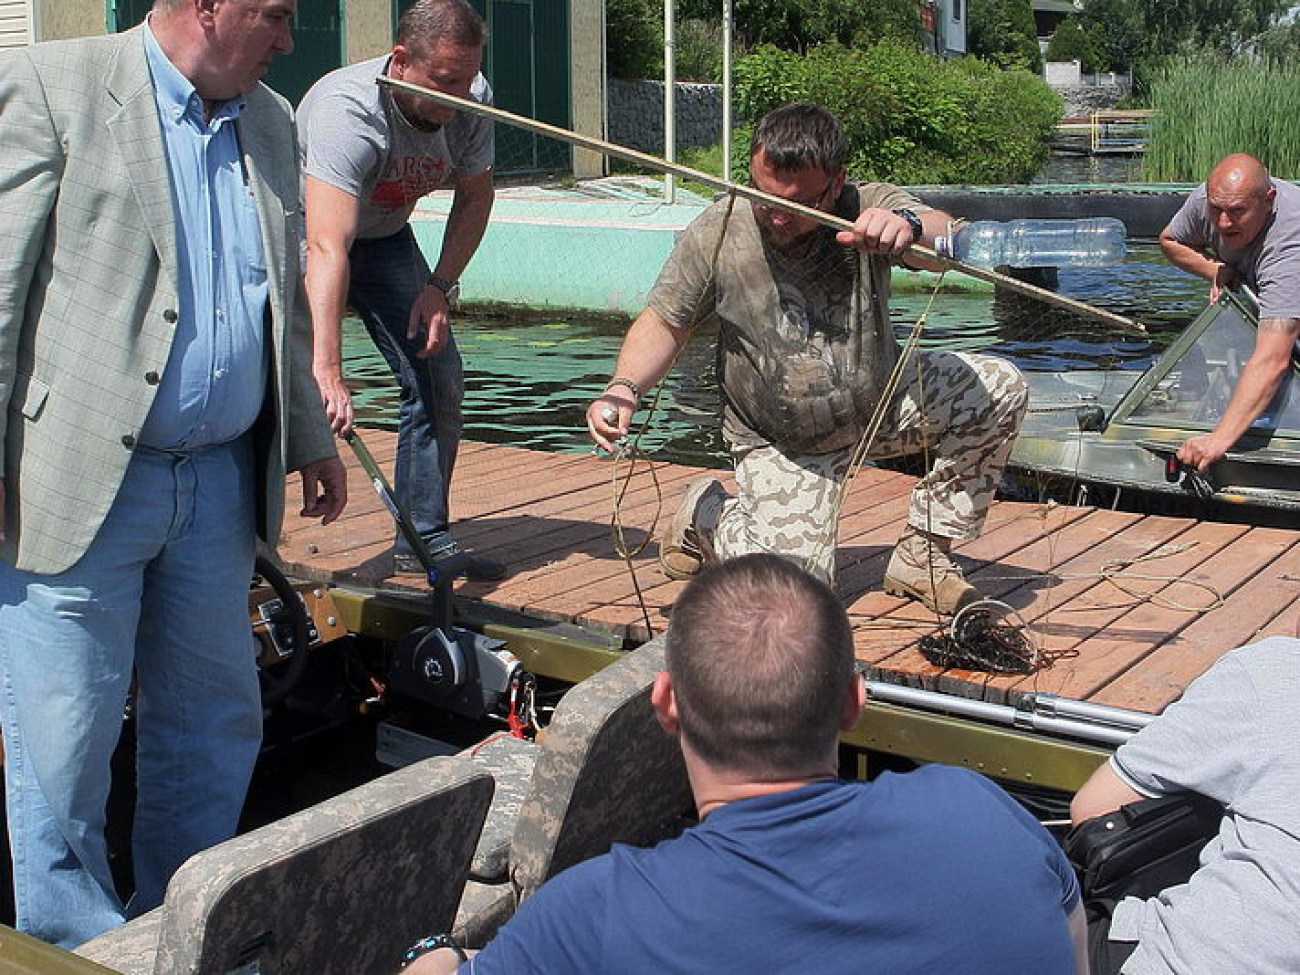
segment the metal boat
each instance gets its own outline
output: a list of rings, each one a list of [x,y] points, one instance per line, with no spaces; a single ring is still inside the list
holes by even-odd
[[[1060,500],[1159,510],[1188,505],[1201,517],[1292,526],[1300,522],[1300,365],[1294,352],[1291,370],[1271,404],[1227,455],[1204,473],[1186,469],[1176,461],[1176,450],[1188,438],[1210,431],[1226,409],[1243,367],[1253,351],[1258,321],[1248,297],[1225,292],[1218,302],[1210,304],[1145,372],[1109,370],[1028,373],[1031,406],[1008,463],[1014,491],[1034,490]]]

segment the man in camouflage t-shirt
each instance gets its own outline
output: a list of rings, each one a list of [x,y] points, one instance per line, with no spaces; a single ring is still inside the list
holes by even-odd
[[[733,456],[738,494],[730,498],[715,478],[693,481],[661,544],[660,563],[670,578],[691,576],[705,560],[764,550],[786,555],[826,580],[833,580],[839,494],[856,452],[873,459],[927,451],[932,466],[913,491],[907,526],[886,570],[884,588],[949,615],[978,597],[949,556],[952,541],[978,535],[1024,411],[1028,393],[1016,367],[994,357],[942,351],[917,352],[897,370],[898,384],[888,392],[901,352],[889,322],[890,267],[914,243],[932,244],[935,236],[946,233],[950,218],[895,186],[847,182],[845,137],[837,118],[817,106],[801,102],[775,110],[757,124],[751,146],[752,185],[764,193],[854,221],[853,231],[834,231],[808,217],[745,199],[718,201],[692,223],[674,249],[622,347],[613,379],[587,412],[594,442],[608,450],[626,432],[642,392],[664,377],[697,322],[716,317],[724,434]]]

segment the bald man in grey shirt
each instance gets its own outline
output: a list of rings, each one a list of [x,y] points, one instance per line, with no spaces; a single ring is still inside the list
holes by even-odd
[[[1178,460],[1203,472],[1221,458],[1246,433],[1273,401],[1290,374],[1293,349],[1300,336],[1300,187],[1271,177],[1260,160],[1245,154],[1231,154],[1220,161],[1160,235],[1161,250],[1172,263],[1211,282],[1210,301],[1217,301],[1221,289],[1245,284],[1257,294],[1260,304],[1260,318],[1254,351],[1244,366],[1227,408],[1210,433],[1187,439],[1178,452]]]

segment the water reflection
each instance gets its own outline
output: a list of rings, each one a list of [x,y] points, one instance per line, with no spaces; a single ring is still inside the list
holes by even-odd
[[[1106,325],[1013,296],[939,295],[930,307],[923,342],[928,347],[982,349],[1007,357],[1023,369],[1046,371],[1083,368],[1143,370],[1206,303],[1206,284],[1167,265],[1155,245],[1137,245],[1122,266],[1060,271],[1058,291],[1144,323],[1148,333],[1119,334]],[[466,371],[465,432],[466,439],[559,451],[586,451],[585,408],[609,377],[627,320],[582,318],[457,320],[456,329]],[[643,448],[666,460],[723,468],[728,463],[719,428],[713,345],[702,336],[689,344],[664,386],[654,418],[641,441]],[[345,330],[345,354],[360,423],[395,426],[397,395],[387,368],[358,321],[348,320]],[[890,303],[899,336],[906,334],[927,306],[928,295],[897,295]]]

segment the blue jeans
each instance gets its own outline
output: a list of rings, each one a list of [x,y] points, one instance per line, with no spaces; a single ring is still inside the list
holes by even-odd
[[[254,553],[255,488],[250,437],[181,456],[138,448],[108,517],[89,549],[73,567],[56,575],[34,575],[0,562],[0,713],[4,728],[6,797],[19,928],[65,947],[72,946],[160,903],[169,877],[188,856],[234,835],[261,738],[261,703],[247,603]],[[125,908],[114,889],[104,835],[112,753],[118,741],[133,675],[136,683],[137,789],[133,844],[136,893]]]
[[[396,498],[421,535],[430,540],[447,533],[449,521],[448,495],[462,429],[463,372],[460,354],[450,333],[446,345],[433,357],[421,360],[416,354],[423,344],[423,334],[414,343],[406,338],[410,310],[426,284],[429,270],[409,225],[390,237],[356,240],[350,251],[351,280],[348,301],[359,313],[379,351],[383,355],[400,387],[398,442],[393,487]],[[396,551],[410,554],[405,542],[399,535]]]

